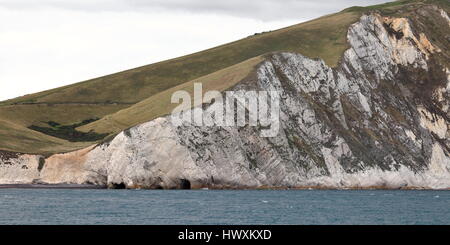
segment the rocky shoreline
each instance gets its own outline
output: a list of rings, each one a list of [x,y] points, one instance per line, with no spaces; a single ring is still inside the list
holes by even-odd
[[[351,187],[339,188],[331,186],[311,186],[289,187],[268,187],[262,186],[260,187],[251,188],[225,187],[207,187],[201,188],[183,189],[186,190],[209,190],[213,191],[228,190],[259,190],[263,191],[268,190],[333,190],[399,190],[412,190],[437,191],[446,191],[450,190],[450,188],[441,188],[437,189],[431,188],[407,187],[392,187],[380,186],[358,187]],[[0,189],[104,189],[113,190],[117,189],[132,190],[140,189],[138,190],[164,190],[159,188],[140,188],[136,187],[132,188],[112,188],[105,185],[69,184],[0,184]],[[184,190],[181,188],[173,188],[171,189],[165,189],[168,190]]]
[[[104,189],[108,188],[106,186],[94,185],[80,184],[82,185],[76,184],[0,184],[0,189]]]

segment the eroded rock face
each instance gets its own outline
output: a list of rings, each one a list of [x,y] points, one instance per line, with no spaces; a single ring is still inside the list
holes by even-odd
[[[121,133],[110,142],[72,153],[55,155],[45,160],[44,165],[40,156],[18,155],[5,160],[0,158],[0,183],[30,183],[35,180],[47,183],[101,184],[116,188],[203,188],[312,187],[352,188],[382,187],[389,188],[450,188],[450,161],[449,120],[450,72],[444,61],[449,58],[447,50],[449,46],[439,47],[428,36],[425,30],[415,27],[421,24],[418,19],[383,17],[377,14],[364,16],[348,30],[348,41],[351,47],[345,53],[338,68],[330,68],[321,60],[310,59],[299,54],[287,53],[272,54],[259,66],[254,77],[250,78],[234,87],[234,91],[277,91],[281,94],[280,131],[276,137],[266,138],[260,136],[261,127],[197,127],[186,123],[179,127],[174,126],[169,117],[163,117],[132,128]],[[442,27],[444,34],[450,33],[450,21],[444,10],[426,6],[423,11],[449,25]]]
[[[3,184],[28,183],[30,183],[34,180],[39,178],[39,171],[40,167],[39,165],[41,157],[37,156],[21,154],[5,152],[0,151],[0,183]]]

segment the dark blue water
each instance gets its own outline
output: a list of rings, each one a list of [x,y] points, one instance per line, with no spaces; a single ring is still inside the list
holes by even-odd
[[[200,190],[195,191],[183,190],[176,191],[160,190],[151,191],[145,190],[66,190],[44,189],[0,189],[0,224],[450,224],[450,191],[383,191],[367,190],[363,191],[349,190],[344,191],[318,190],[263,191],[222,191]]]

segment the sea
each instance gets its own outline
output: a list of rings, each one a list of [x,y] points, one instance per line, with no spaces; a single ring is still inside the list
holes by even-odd
[[[277,224],[310,225],[332,225],[336,224],[375,225],[396,224],[417,225],[437,225],[450,224],[450,191],[408,190],[118,190],[96,189],[9,189],[0,189],[0,225],[124,225],[128,224],[139,225],[244,225]]]

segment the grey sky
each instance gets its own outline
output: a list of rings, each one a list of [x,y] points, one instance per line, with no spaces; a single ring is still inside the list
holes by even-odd
[[[363,6],[387,2],[389,0],[244,0],[141,0],[42,0],[38,1],[28,0],[0,0],[0,6],[15,9],[34,9],[48,7],[60,8],[70,10],[99,12],[97,11],[138,12],[142,12],[158,10],[169,11],[182,11],[194,13],[213,13],[250,18],[261,20],[277,20],[284,19],[313,18],[321,15],[338,11],[350,6]]]
[[[199,51],[242,38],[258,32],[273,30],[302,22],[355,5],[371,5],[385,2],[386,0],[252,0],[84,0],[0,0],[0,101],[6,99],[57,87],[183,55]]]

